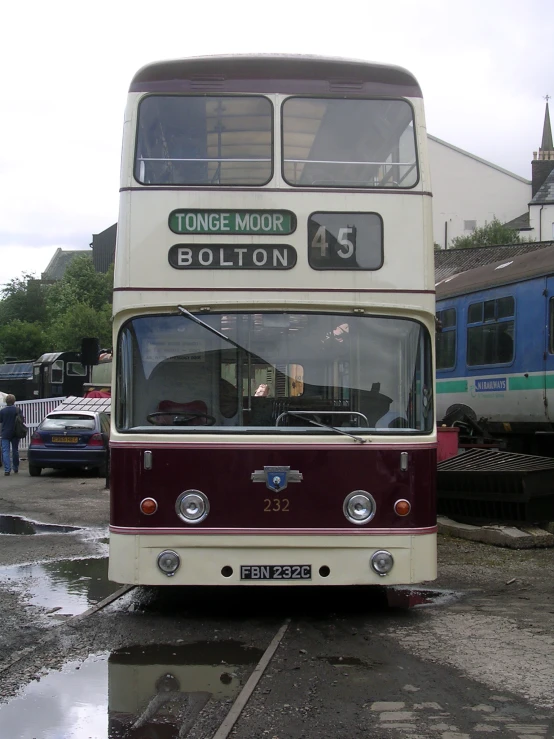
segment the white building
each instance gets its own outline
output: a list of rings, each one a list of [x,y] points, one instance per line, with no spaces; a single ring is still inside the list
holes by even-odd
[[[538,152],[534,152],[534,158],[532,163],[533,183],[533,191],[528,213],[529,224],[528,233],[532,240],[537,241],[554,239],[554,145],[552,135],[547,96],[542,142]]]
[[[433,225],[434,241],[443,248],[448,247],[454,238],[469,235],[476,228],[481,227],[496,218],[504,223],[516,218],[525,210],[532,196],[532,182],[428,134],[428,146],[433,196]]]
[[[533,197],[529,205],[529,229],[526,233],[527,237],[535,241],[539,241],[554,240],[554,150],[547,153],[551,154],[552,165],[552,169],[543,184]],[[521,232],[523,236],[526,232]]]
[[[554,240],[554,151],[548,103],[547,98],[541,147],[533,155],[531,166],[532,181],[530,181],[432,136],[428,135],[428,140],[433,196],[433,220],[434,240],[443,248],[450,246],[453,238],[468,235],[476,228],[481,227],[495,218],[518,231],[523,239],[536,242],[546,242]]]

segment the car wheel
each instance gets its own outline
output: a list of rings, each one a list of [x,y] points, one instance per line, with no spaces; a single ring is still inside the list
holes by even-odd
[[[29,464],[28,468],[30,476],[40,476],[42,469],[40,466]]]

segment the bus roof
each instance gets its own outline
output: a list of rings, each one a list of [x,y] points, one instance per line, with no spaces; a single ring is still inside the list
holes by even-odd
[[[450,276],[437,283],[436,288],[436,300],[468,294],[493,287],[511,284],[524,281],[554,273],[554,247],[551,246],[519,256],[514,256]]]
[[[141,68],[135,75],[131,83],[130,92],[158,92],[237,93],[334,94],[391,96],[406,97],[423,97],[418,83],[411,73],[400,67],[355,60],[303,55],[237,55],[197,57],[151,63]]]

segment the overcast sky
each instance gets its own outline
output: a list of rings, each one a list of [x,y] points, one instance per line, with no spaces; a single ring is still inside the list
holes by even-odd
[[[154,60],[223,53],[296,53],[340,56],[401,65],[414,73],[423,89],[429,133],[530,180],[532,155],[541,142],[546,94],[554,95],[554,0],[378,0],[343,0],[339,2],[302,0],[267,3],[235,0],[231,2],[113,0],[90,3],[32,0],[3,4],[0,56],[3,107],[0,125],[0,285],[28,271],[40,276],[57,247],[87,250],[93,235],[117,221],[120,152],[123,112],[129,83],[137,68]]]

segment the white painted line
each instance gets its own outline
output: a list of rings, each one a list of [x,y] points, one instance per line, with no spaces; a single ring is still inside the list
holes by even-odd
[[[230,733],[257,685],[274,654],[288,628],[291,619],[287,619],[274,637],[234,703],[231,709],[213,737],[212,739],[227,739]]]

